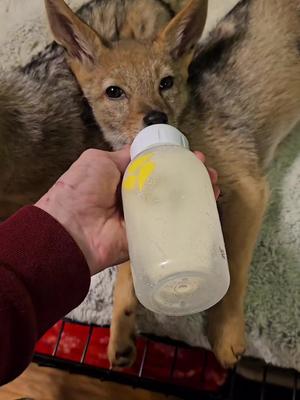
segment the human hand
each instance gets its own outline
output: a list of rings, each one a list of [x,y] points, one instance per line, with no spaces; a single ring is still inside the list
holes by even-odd
[[[69,232],[82,251],[90,268],[91,275],[96,274],[106,267],[118,264],[128,259],[128,251],[125,224],[123,219],[119,186],[124,172],[130,161],[129,146],[120,151],[114,152],[105,152],[100,150],[92,149],[85,151],[66,173],[62,175],[50,190],[35,205],[47,212],[63,225],[65,229]]]
[[[128,248],[120,196],[120,186],[123,174],[130,161],[129,146],[116,152],[105,152],[100,150],[92,149],[85,151],[66,173],[62,175],[54,185],[35,205],[48,213],[58,221],[71,235],[83,253],[89,266],[92,276],[107,267],[121,263],[128,260]],[[220,193],[217,184],[217,174],[215,170],[207,168],[213,185],[216,199]],[[198,159],[205,163],[205,156],[199,152],[195,152]]]

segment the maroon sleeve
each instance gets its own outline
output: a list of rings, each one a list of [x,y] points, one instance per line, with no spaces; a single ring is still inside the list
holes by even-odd
[[[45,212],[35,206],[29,206],[22,209],[6,221],[0,224],[0,385],[12,380],[22,372],[30,362],[35,344],[45,331],[68,312],[81,303],[87,293],[90,282],[90,276],[88,266],[81,251],[71,237],[59,223]]]

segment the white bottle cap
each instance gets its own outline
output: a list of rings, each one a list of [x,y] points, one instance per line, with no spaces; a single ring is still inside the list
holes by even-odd
[[[160,145],[174,145],[183,147],[189,150],[189,144],[187,139],[179,130],[174,127],[170,125],[164,124],[156,124],[147,127],[142,130],[138,134],[135,138],[131,146],[130,155],[131,153],[131,159],[134,159],[137,155],[146,150]]]

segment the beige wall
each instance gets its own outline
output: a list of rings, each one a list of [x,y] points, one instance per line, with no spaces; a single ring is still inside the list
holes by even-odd
[[[237,4],[239,0],[209,0],[209,3],[208,18],[204,34],[207,34],[208,31],[212,29],[221,18],[225,15]]]
[[[46,44],[51,40],[47,28],[47,23],[45,17],[43,0],[0,0],[0,58],[1,62],[0,66],[3,68],[9,68],[13,66],[26,63],[34,54],[43,49]],[[209,13],[207,26],[205,32],[211,29],[221,17],[227,13],[239,0],[210,0],[209,5]],[[76,8],[87,2],[85,0],[67,0],[67,3]]]

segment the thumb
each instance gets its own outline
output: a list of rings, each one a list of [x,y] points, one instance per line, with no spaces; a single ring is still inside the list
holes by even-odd
[[[130,162],[130,146],[128,145],[127,144],[124,148],[118,151],[112,152],[109,153],[109,156],[116,164],[121,173],[124,174],[125,171],[127,167]]]

